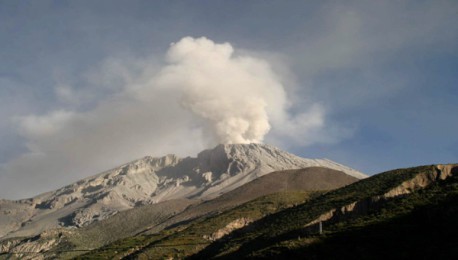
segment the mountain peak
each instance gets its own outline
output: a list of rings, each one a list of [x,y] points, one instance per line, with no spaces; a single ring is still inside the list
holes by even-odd
[[[254,143],[248,144],[220,144],[211,149],[205,150],[198,154],[198,158],[202,158],[210,156],[224,156],[229,159],[234,158],[242,159],[244,157],[255,159],[261,159],[267,157],[288,157],[292,158],[303,159],[280,149],[271,145],[266,144]]]
[[[171,154],[161,157],[155,157],[147,156],[141,159],[125,164],[113,169],[79,181],[54,191],[46,193],[31,199],[28,204],[17,202],[25,208],[23,217],[17,217],[11,218],[11,226],[0,232],[0,236],[10,233],[9,235],[25,235],[36,234],[38,226],[85,226],[95,221],[107,218],[118,212],[144,204],[149,204],[174,199],[195,198],[207,200],[233,190],[257,178],[275,171],[291,169],[299,169],[317,166],[336,170],[357,178],[366,178],[364,174],[350,168],[325,159],[308,159],[299,157],[267,144],[221,144],[211,149],[200,152],[196,158],[188,157],[183,159]],[[31,223],[21,227],[17,230],[21,223]]]
[[[219,144],[212,149],[209,150],[217,150],[222,149],[226,151],[233,150],[248,150],[267,149],[275,149],[279,150],[279,149],[273,146],[268,144],[258,143],[238,143],[234,144]]]

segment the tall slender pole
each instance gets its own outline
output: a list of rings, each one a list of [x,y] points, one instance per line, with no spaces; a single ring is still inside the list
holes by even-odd
[[[319,234],[321,235],[323,231],[322,228],[322,223],[320,220],[319,225]]]

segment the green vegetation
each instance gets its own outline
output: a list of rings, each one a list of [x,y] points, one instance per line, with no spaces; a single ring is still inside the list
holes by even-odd
[[[92,242],[84,239],[94,236],[98,242],[105,241],[112,230],[115,235],[125,234],[126,230],[130,232],[137,232],[144,223],[153,223],[166,220],[171,213],[157,209],[149,211],[140,210],[141,214],[135,211],[119,215],[118,218],[135,219],[142,221],[133,225],[126,223],[116,228],[121,219],[112,218],[107,230],[96,226],[68,239],[52,252],[61,258],[96,259],[168,259],[253,258],[294,259],[298,258],[317,259],[378,259],[387,258],[406,259],[415,257],[448,259],[458,255],[458,239],[453,238],[458,230],[458,224],[455,220],[458,213],[458,182],[457,165],[452,170],[452,176],[444,180],[439,180],[437,167],[433,165],[389,171],[329,192],[281,192],[259,197],[235,207],[219,211],[203,215],[187,215],[200,217],[183,218],[179,222],[156,234],[126,235],[122,238],[79,256],[82,252],[75,245],[84,243],[88,245]],[[317,224],[308,225],[320,217],[325,231],[321,234],[318,233]],[[203,203],[203,208],[215,206]],[[165,210],[168,204],[163,204]]]
[[[160,259],[170,257],[175,257],[182,258],[198,252],[210,244],[210,240],[204,238],[205,235],[210,235],[222,228],[232,221],[242,218],[248,218],[252,220],[257,220],[267,215],[304,202],[311,196],[316,196],[320,193],[302,192],[282,192],[261,197],[231,209],[212,216],[201,217],[190,222],[181,224],[163,231],[156,235],[141,235],[120,240],[81,256],[81,259],[96,258],[111,259],[123,257],[128,255],[131,257]]]
[[[369,255],[371,259],[385,259],[389,258],[406,259],[418,258],[427,259],[455,259],[458,254],[458,240],[456,236],[458,229],[458,223],[456,219],[458,212],[458,176],[453,176],[446,180],[437,182],[426,189],[417,191],[405,196],[388,201],[378,210],[374,210],[371,214],[336,223],[326,228],[325,236],[311,236],[316,239],[311,243],[289,240],[263,251],[250,253],[251,257],[292,257],[306,256],[311,259],[367,259]]]
[[[323,259],[372,258],[385,257],[406,258],[422,254],[425,250],[430,253],[439,248],[443,249],[441,255],[445,257],[456,256],[458,241],[453,238],[458,227],[454,220],[458,209],[458,176],[453,176],[444,181],[438,181],[425,188],[403,196],[377,202],[371,201],[374,196],[382,195],[403,182],[411,179],[420,173],[432,174],[436,170],[433,165],[413,168],[396,170],[384,173],[327,193],[296,207],[282,211],[259,220],[248,227],[240,230],[223,239],[212,244],[191,258],[201,259],[218,257],[225,258],[292,258]],[[366,205],[366,211],[324,223],[325,233],[320,235],[303,226],[325,213],[356,201],[371,203]],[[441,232],[449,236],[439,237]],[[428,248],[422,251],[422,247]]]
[[[294,259],[300,258],[313,259],[416,259],[456,259],[458,251],[456,235],[458,228],[455,218],[458,212],[457,197],[454,196],[436,205],[420,207],[407,214],[388,219],[382,218],[376,222],[365,222],[363,218],[353,223],[346,223],[345,229],[334,228],[321,236],[313,235],[305,238],[285,240],[257,251],[252,252],[244,257],[251,258]],[[231,258],[238,254],[232,254],[225,257]],[[442,213],[446,213],[447,217],[443,217]]]

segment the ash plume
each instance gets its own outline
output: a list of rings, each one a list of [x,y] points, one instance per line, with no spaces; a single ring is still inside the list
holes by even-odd
[[[168,63],[159,74],[156,83],[165,88],[178,89],[181,93],[180,102],[183,108],[188,110],[205,121],[204,129],[212,143],[258,143],[263,141],[264,137],[269,131],[271,127],[269,120],[269,110],[280,109],[284,106],[285,98],[284,90],[278,78],[265,61],[251,57],[234,55],[234,49],[229,43],[217,44],[206,38],[196,38],[187,37],[171,45],[166,57]]]
[[[57,82],[56,95],[63,106],[42,114],[32,114],[14,118],[18,133],[24,138],[27,151],[3,165],[0,170],[4,172],[0,181],[0,190],[5,190],[5,185],[13,184],[27,187],[28,194],[8,190],[7,198],[29,196],[52,189],[119,164],[149,155],[160,156],[167,153],[173,153],[183,156],[194,154],[217,144],[250,143],[268,142],[275,145],[291,143],[305,145],[316,142],[327,142],[329,138],[325,131],[325,112],[319,104],[308,103],[291,112],[292,100],[288,99],[280,77],[276,74],[267,61],[249,54],[240,55],[230,43],[216,43],[206,38],[185,37],[170,46],[165,56],[165,64],[157,60],[157,55],[140,59],[110,58],[98,68],[90,71],[86,88],[78,88],[64,82]],[[93,106],[82,109],[88,97],[97,97]]]

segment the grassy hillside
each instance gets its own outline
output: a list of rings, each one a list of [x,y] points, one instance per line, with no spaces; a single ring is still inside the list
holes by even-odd
[[[436,176],[437,170],[433,165],[413,168],[396,170],[380,174],[345,187],[322,195],[296,207],[279,212],[266,217],[215,242],[194,256],[195,259],[221,258],[265,258],[306,257],[312,259],[376,258],[385,256],[406,258],[422,254],[423,247],[431,253],[436,248],[442,249],[441,253],[445,258],[455,254],[458,239],[440,239],[440,234],[451,235],[458,230],[453,217],[457,209],[458,180],[456,172],[446,180],[433,180],[433,184],[405,195],[379,200],[374,200],[392,189],[419,176]],[[354,202],[358,202],[363,206],[351,213],[324,222],[324,235],[317,234],[317,230],[305,227],[308,223],[335,209],[339,210]]]
[[[261,197],[232,209],[210,216],[202,217],[194,220],[163,231],[155,235],[142,235],[121,240],[81,256],[82,259],[87,258],[96,258],[111,259],[124,257],[126,256],[138,258],[149,258],[160,259],[170,257],[174,257],[183,258],[199,251],[211,243],[209,239],[203,238],[223,228],[229,223],[235,220],[242,218],[248,219],[252,221],[259,219],[264,216],[295,205],[303,202],[310,197],[311,192],[282,192]]]
[[[367,259],[369,255],[371,259],[410,259],[414,258],[427,259],[455,259],[458,255],[458,240],[456,236],[458,229],[458,223],[456,219],[458,212],[458,196],[456,186],[454,193],[439,199],[436,195],[432,198],[426,198],[425,194],[415,194],[399,201],[406,212],[395,217],[380,214],[377,219],[358,219],[334,226],[315,242],[311,244],[303,243],[296,243],[290,240],[279,247],[260,252],[254,253],[253,256],[276,258],[280,259],[301,257],[306,256],[310,259]],[[416,199],[434,199],[426,205],[418,205]],[[413,210],[406,209],[413,206]]]

